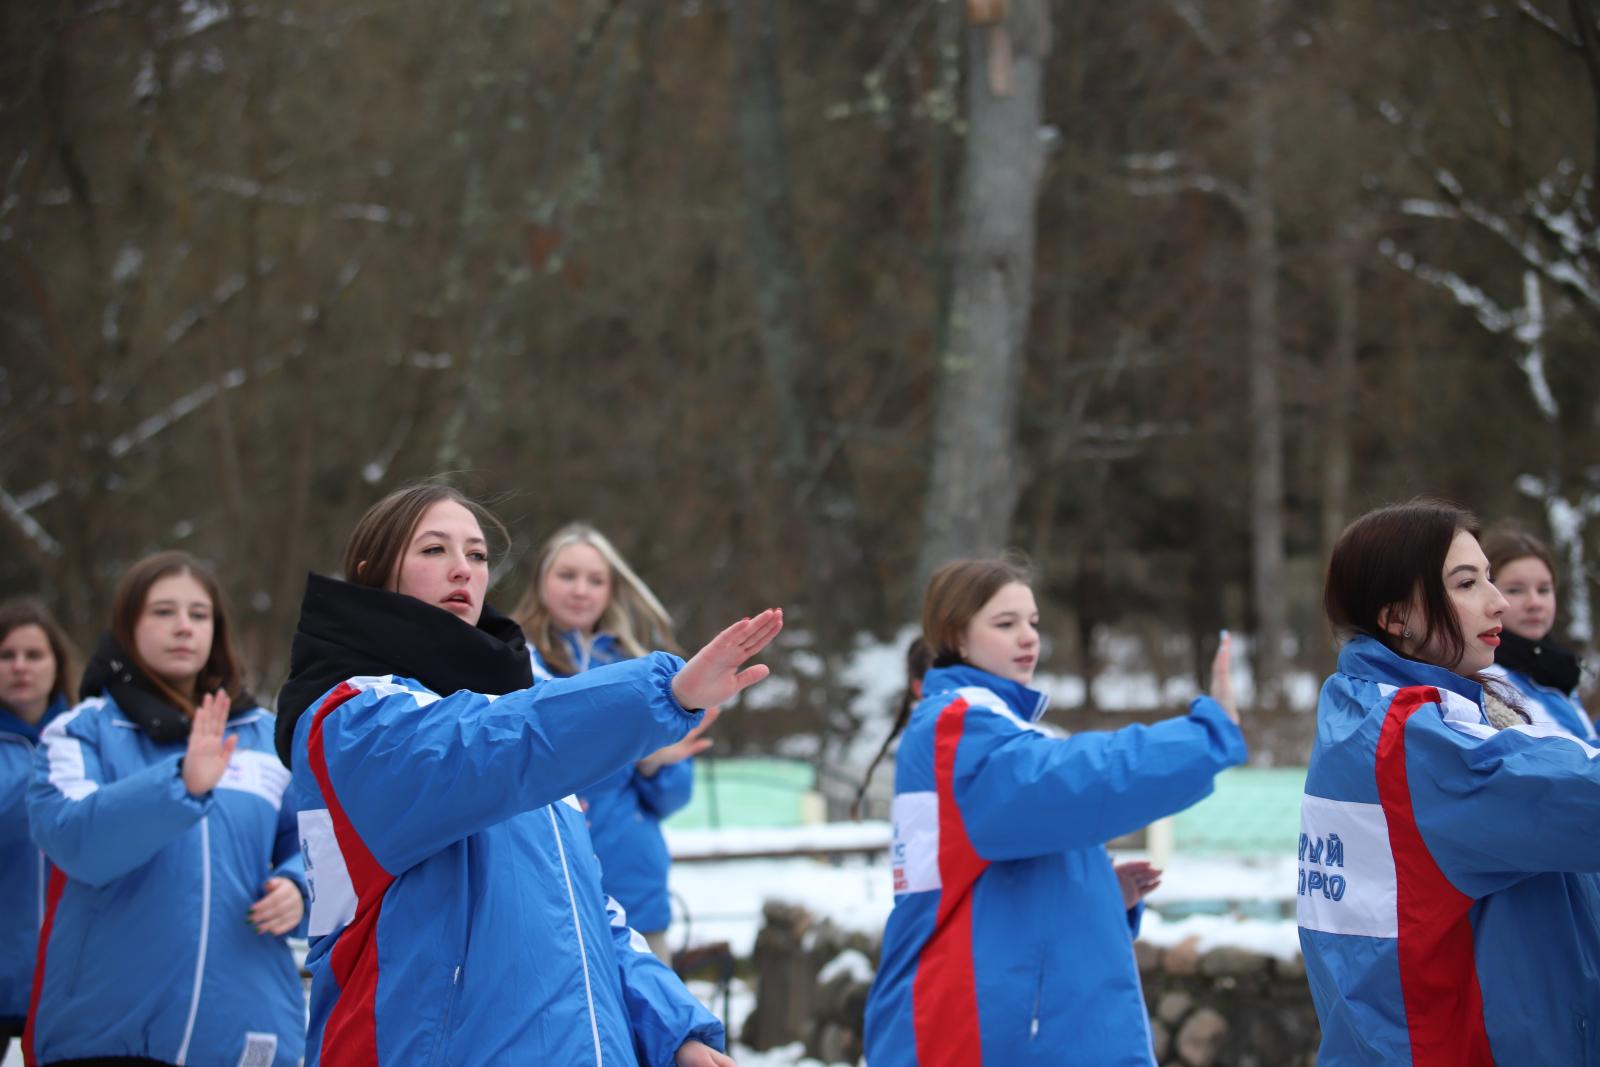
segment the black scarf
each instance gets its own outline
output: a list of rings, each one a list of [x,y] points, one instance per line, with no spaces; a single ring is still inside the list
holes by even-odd
[[[1495,662],[1506,669],[1526,675],[1538,684],[1558,691],[1563,694],[1569,694],[1578,686],[1580,679],[1579,661],[1576,654],[1553,641],[1548,635],[1540,641],[1533,641],[1518,635],[1507,629],[1502,629],[1501,643],[1496,651]]]
[[[485,604],[476,628],[447,611],[407,595],[309,574],[291,650],[290,676],[279,694],[275,746],[284,766],[292,766],[292,742],[297,721],[310,705],[341,682],[353,677],[397,674],[416,679],[443,697],[464,690],[501,695],[530,687],[534,682],[525,639],[517,624]]]
[[[119,709],[156,743],[167,744],[187,741],[192,721],[165,696],[155,684],[124,652],[110,633],[104,633],[83,674],[80,690],[82,697],[108,695],[115,701]],[[246,692],[233,697],[229,718],[235,718],[257,708],[257,702]]]

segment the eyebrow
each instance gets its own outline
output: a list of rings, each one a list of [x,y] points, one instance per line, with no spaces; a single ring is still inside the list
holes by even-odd
[[[1460,564],[1453,568],[1447,573],[1446,577],[1453,576],[1460,572],[1466,571],[1468,572],[1475,573],[1479,570],[1474,564]]]
[[[427,530],[418,533],[412,543],[429,538],[450,541],[452,536],[441,531]],[[464,544],[485,544],[485,538],[475,536],[466,538]]]

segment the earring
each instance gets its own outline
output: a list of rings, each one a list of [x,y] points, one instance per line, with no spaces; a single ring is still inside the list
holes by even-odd
[[[1411,631],[1407,628],[1403,628],[1402,631],[1401,636],[1403,640],[1409,640],[1412,636]]]

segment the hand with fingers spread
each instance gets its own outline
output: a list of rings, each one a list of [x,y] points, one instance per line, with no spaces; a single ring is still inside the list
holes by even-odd
[[[1140,860],[1118,863],[1114,865],[1125,908],[1131,909],[1160,884],[1163,871],[1147,861]]]
[[[679,1048],[675,1056],[675,1067],[736,1067],[735,1061],[730,1057],[698,1041],[689,1041]]]
[[[272,877],[265,883],[263,896],[254,903],[249,910],[247,919],[258,933],[276,936],[286,934],[298,926],[304,913],[304,902],[300,889],[292,880],[282,877]]]
[[[238,743],[237,736],[223,737],[232,698],[220,690],[204,697],[194,712],[186,751],[182,763],[182,778],[187,791],[193,796],[201,796],[211,791],[223,775]]]
[[[740,666],[767,646],[783,628],[782,609],[770,609],[729,626],[691,657],[672,682],[672,692],[678,703],[687,709],[706,708],[724,703],[749,686],[765,678],[769,672],[767,666],[759,664],[740,670]]]
[[[1210,695],[1220,704],[1233,722],[1238,725],[1241,721],[1231,675],[1231,634],[1224,629],[1221,633],[1218,649],[1212,662]]]
[[[714,744],[713,740],[702,736],[720,716],[720,707],[714,705],[707,708],[701,721],[681,740],[672,745],[666,746],[650,754],[636,764],[638,771],[646,777],[651,777],[661,768],[682,762],[707,750]]]

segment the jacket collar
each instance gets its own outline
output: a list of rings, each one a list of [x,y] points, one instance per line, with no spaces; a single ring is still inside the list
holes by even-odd
[[[622,658],[620,647],[614,635],[604,632],[596,633],[587,638],[577,629],[561,632],[560,637],[565,642],[577,673],[582,673],[591,667],[614,662]]]
[[[280,759],[288,767],[296,722],[309,706],[341,682],[359,676],[399,675],[415,679],[442,697],[464,690],[504,695],[533,685],[531,662],[523,633],[516,623],[486,605],[475,627],[449,612],[409,596],[310,574],[292,644],[290,677],[279,694],[275,742]]]
[[[1015,714],[1026,721],[1035,722],[1043,715],[1048,706],[1049,698],[1047,694],[963,663],[929,669],[924,680],[924,693],[929,696],[968,687],[986,688],[999,696]]]
[[[0,732],[19,735],[36,744],[45,726],[69,706],[65,698],[59,695],[51,700],[39,722],[35,724],[28,723],[4,706],[0,704]]]
[[[190,731],[190,719],[168,699],[107,632],[102,637],[86,667],[80,687],[81,697],[109,696],[126,717],[158,744],[172,744],[186,741]],[[241,692],[233,697],[229,715],[230,722],[259,706],[249,694]]]
[[[1404,657],[1394,652],[1375,639],[1361,634],[1347,642],[1339,652],[1337,668],[1340,674],[1403,688],[1411,686],[1429,686],[1453,692],[1482,706],[1482,686],[1472,679],[1443,668]]]

